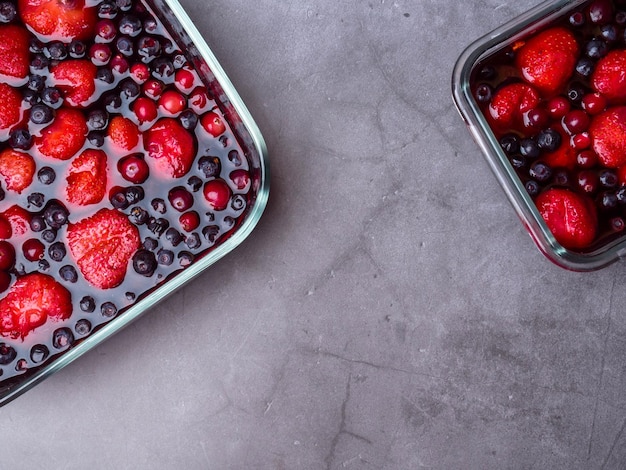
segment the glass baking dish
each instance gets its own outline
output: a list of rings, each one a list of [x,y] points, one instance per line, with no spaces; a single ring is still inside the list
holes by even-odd
[[[42,142],[47,128],[34,125],[35,104],[48,103],[42,95],[31,94],[31,78],[1,78],[6,83],[35,100],[25,105],[32,118],[27,125],[35,143],[28,149],[15,146],[15,140],[0,139],[0,150],[32,155],[38,175],[24,192],[11,190],[4,168],[0,162],[4,198],[0,206],[0,234],[3,219],[10,221],[11,236],[6,240],[15,246],[15,260],[6,273],[7,280],[0,301],[0,349],[0,406],[4,405],[120,330],[237,247],[252,232],[263,212],[269,196],[269,171],[266,145],[257,125],[204,39],[177,0],[87,0],[81,10],[87,13],[92,35],[58,40],[29,15],[29,1],[36,13],[40,1],[20,0],[13,14],[0,11],[0,22],[29,28],[31,75],[35,59],[47,63],[46,86],[57,85],[64,100],[61,107],[52,108],[58,117],[62,108],[83,114],[89,131],[78,151],[71,157],[51,158]],[[75,106],[66,85],[75,78],[57,76],[62,67],[56,55],[60,46],[64,53],[97,64],[96,87],[91,103]],[[101,200],[84,202],[82,193],[89,193],[90,186],[73,186],[78,159],[85,152],[106,154],[106,190]],[[135,122],[119,142],[111,123],[119,115]],[[108,113],[107,131],[91,112],[104,108]],[[120,150],[124,136],[138,134],[139,140]],[[112,260],[126,250],[133,250],[114,267]],[[59,204],[65,211],[65,220],[54,220],[59,213]],[[36,296],[35,287],[48,294]],[[67,2],[71,9],[81,2]],[[20,296],[28,296],[28,308]],[[91,68],[83,63],[80,73]],[[108,49],[111,57],[99,56]],[[141,170],[150,171],[146,180]],[[45,164],[47,173],[39,176]],[[144,99],[140,108],[138,96]],[[19,230],[20,216],[24,226]]]
[[[555,103],[567,101],[566,112],[583,110],[592,123],[599,112],[590,107],[591,100],[581,101],[581,96],[598,93],[594,72],[609,51],[625,49],[623,36],[626,16],[615,3],[584,0],[557,0],[543,3],[474,42],[462,53],[454,67],[452,82],[453,98],[458,110],[515,210],[537,246],[551,261],[564,268],[576,271],[590,271],[604,267],[626,256],[626,238],[623,230],[624,212],[621,199],[616,204],[616,194],[626,183],[621,176],[617,187],[615,177],[621,170],[596,164],[591,171],[603,178],[599,188],[582,184],[583,159],[577,155],[584,150],[593,150],[596,159],[596,141],[600,141],[598,125],[592,124],[582,131],[569,124],[567,133],[562,132],[566,125]],[[533,119],[560,132],[562,144],[574,147],[566,164],[548,155],[550,180],[539,183],[528,181],[535,177],[540,178],[545,167],[533,167],[536,154],[528,150],[521,156],[506,145],[505,135],[515,134],[518,144],[523,139],[539,142],[539,129],[524,121],[522,130],[503,131],[493,124],[500,108],[494,103],[498,91],[513,83],[528,85],[538,89],[539,103],[534,106],[548,111],[534,112]],[[592,191],[585,201],[592,199],[600,207],[588,211],[598,219],[594,240],[583,247],[565,247],[551,230],[536,203],[539,193],[562,186],[568,191]],[[536,37],[558,28],[569,30],[577,42],[579,50],[572,73],[559,90],[540,89],[537,77],[527,75],[529,52],[521,59],[526,44],[539,41]],[[611,8],[610,19],[597,20],[598,8]],[[600,53],[590,45],[599,37],[605,50]],[[617,33],[618,39],[606,39],[603,34]],[[609,101],[602,112],[620,104]]]

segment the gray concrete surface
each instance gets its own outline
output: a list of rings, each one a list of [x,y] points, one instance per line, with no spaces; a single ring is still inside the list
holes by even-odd
[[[622,469],[626,467],[626,313],[626,267],[621,263],[592,274],[566,272],[544,259],[521,226],[453,106],[449,84],[453,64],[465,45],[539,2],[528,0],[473,0],[465,2],[434,0],[310,1],[182,0],[241,94],[266,137],[271,154],[272,190],[269,206],[257,229],[241,247],[149,314],[1,410],[0,469]]]

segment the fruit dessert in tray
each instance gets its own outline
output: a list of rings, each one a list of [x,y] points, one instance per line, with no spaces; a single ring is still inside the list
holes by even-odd
[[[0,405],[108,336],[232,249],[249,233],[261,215],[267,196],[267,179],[263,139],[208,48],[177,3],[170,1],[106,0],[21,0],[0,2]]]
[[[589,1],[555,1],[538,7],[471,46],[460,58],[454,73],[454,94],[457,105],[516,209],[541,250],[560,266],[576,270],[596,269],[624,256],[626,235],[626,1],[593,0]]]

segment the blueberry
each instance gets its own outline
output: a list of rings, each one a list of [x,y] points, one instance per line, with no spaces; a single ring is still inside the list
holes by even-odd
[[[16,129],[10,133],[9,138],[9,144],[12,148],[16,149],[27,150],[31,148],[33,144],[33,139],[31,135],[28,130],[24,129]]]
[[[137,203],[143,200],[145,196],[144,189],[140,186],[132,186],[125,188],[124,192],[126,200],[129,206]]]
[[[185,238],[185,243],[189,249],[193,250],[199,248],[201,245],[201,241],[199,236],[197,233],[193,233],[191,234]]]
[[[89,112],[87,119],[87,125],[90,130],[102,130],[106,128],[109,120],[109,116],[107,112],[99,109],[96,109]]]
[[[95,309],[95,300],[90,296],[85,296],[80,300],[79,304],[82,311],[89,313],[93,312]]]
[[[32,107],[33,106],[40,102],[40,97],[39,93],[29,89],[25,89],[22,94],[22,98],[24,102]]]
[[[155,18],[153,17],[149,17],[144,19],[143,24],[143,28],[145,32],[152,33],[156,32],[157,28],[158,28],[158,24]]]
[[[620,232],[624,230],[626,227],[626,222],[623,217],[613,217],[609,222],[610,225],[612,230],[616,232]]]
[[[210,243],[214,243],[219,235],[219,230],[220,232],[219,226],[215,225],[210,225],[203,228],[202,233],[206,240]]]
[[[158,241],[150,237],[147,237],[144,241],[142,245],[144,249],[152,251],[156,249],[158,246]]]
[[[490,102],[493,95],[493,89],[490,85],[485,83],[480,83],[482,84],[477,85],[474,95],[476,99],[479,103],[483,103],[485,104]]]
[[[59,349],[63,349],[68,347],[72,345],[74,341],[74,336],[72,332],[69,328],[64,327],[56,329],[53,333],[53,344],[54,348]]]
[[[46,360],[50,354],[48,348],[44,345],[39,344],[32,347],[30,353],[30,357],[33,362],[37,364],[42,362]]]
[[[131,57],[134,53],[134,46],[133,41],[129,38],[125,36],[120,36],[116,41],[116,47],[119,53],[126,57]]]
[[[578,105],[581,101],[586,92],[585,88],[581,85],[575,83],[570,85],[568,89],[567,96],[570,102],[576,105]]]
[[[159,198],[156,198],[151,201],[151,205],[153,209],[157,212],[163,215],[166,211],[166,205],[164,200]]]
[[[585,51],[587,56],[592,59],[599,59],[603,57],[608,53],[609,49],[607,43],[601,39],[596,38],[589,41],[585,46]]]
[[[132,0],[115,0],[115,3],[117,7],[120,11],[127,11],[131,9],[132,7]]]
[[[539,182],[546,182],[550,179],[552,175],[552,171],[550,167],[546,164],[540,161],[534,162],[531,166],[529,170],[529,175],[534,179]]]
[[[501,147],[507,155],[511,155],[519,152],[519,138],[514,134],[507,134],[500,138],[499,142]]]
[[[606,24],[601,26],[600,30],[602,38],[609,43],[614,42],[616,41],[618,37],[618,33],[616,28],[615,25],[611,24]]]
[[[96,131],[92,131],[88,132],[87,137],[88,141],[94,146],[98,148],[103,146],[105,141],[105,136],[102,132]]]
[[[141,36],[137,42],[137,54],[141,57],[143,62],[149,62],[159,55],[161,51],[161,45],[158,39],[150,36]]]
[[[233,196],[231,204],[231,208],[236,211],[239,211],[243,209],[246,205],[246,200],[242,195],[238,194]]]
[[[97,69],[96,75],[96,79],[103,82],[108,84],[112,84],[114,81],[114,77],[113,73],[110,68],[104,67],[102,67]]]
[[[41,92],[45,87],[45,78],[41,75],[36,74],[32,74],[28,76],[27,88],[37,92]]]
[[[175,68],[175,69],[179,69],[183,67],[187,62],[187,60],[184,54],[180,53],[178,53],[172,58],[172,62]]]
[[[193,131],[197,125],[198,121],[198,116],[193,110],[187,109],[180,114],[178,118],[183,128],[190,131]]]
[[[42,184],[47,185],[53,183],[56,177],[56,173],[55,172],[52,168],[45,166],[40,169],[37,174],[39,180]]]
[[[56,201],[51,201],[47,206],[43,214],[47,224],[52,228],[56,229],[60,228],[67,223],[69,214],[68,210],[61,204]]]
[[[175,69],[172,61],[164,57],[161,57],[154,60],[151,65],[152,73],[154,77],[167,83],[170,82],[175,72]]]
[[[29,51],[34,54],[42,53],[44,45],[40,40],[35,37],[31,37],[29,41]]]
[[[241,156],[238,150],[232,149],[228,154],[228,158],[236,167],[241,166],[242,162]]]
[[[34,70],[43,70],[47,68],[49,64],[49,61],[47,57],[46,57],[41,53],[36,53],[31,60],[30,65]]]
[[[114,317],[117,313],[117,308],[114,303],[107,301],[109,302],[104,302],[101,306],[101,315],[107,318],[111,318]]]
[[[148,277],[152,276],[157,266],[157,262],[154,253],[148,250],[144,249],[140,249],[134,254],[132,261],[134,270],[139,274]]]
[[[626,187],[622,187],[616,191],[616,195],[617,199],[620,204],[626,204]]]
[[[0,3],[0,23],[10,23],[16,18],[17,14],[16,6],[11,2],[5,1]]]
[[[33,215],[30,221],[30,227],[33,232],[39,232],[43,231],[46,227],[45,219],[41,215],[37,214]]]
[[[55,230],[47,229],[42,232],[42,238],[45,242],[49,243],[53,242],[56,238],[56,234]]]
[[[44,49],[44,53],[49,59],[54,60],[63,60],[67,58],[68,52],[66,47],[64,43],[60,41],[51,41]]]
[[[54,115],[53,110],[49,107],[43,104],[36,104],[31,108],[30,113],[30,120],[35,124],[45,124],[53,120]]]
[[[118,188],[110,194],[110,202],[113,207],[117,209],[123,210],[128,208],[129,204],[126,198],[125,192],[124,188]]]
[[[111,92],[106,94],[103,99],[105,107],[106,107],[107,111],[111,112],[115,112],[120,108],[122,104],[122,99],[117,93]]]
[[[98,17],[105,19],[110,19],[115,18],[118,12],[118,6],[113,2],[108,1],[104,1],[99,5],[98,12]]]
[[[47,87],[42,91],[41,96],[42,102],[55,109],[61,106],[63,102],[62,94],[61,94],[60,90],[54,87]]]
[[[59,262],[63,260],[66,255],[66,247],[61,241],[51,244],[48,250],[49,257],[54,261]]]
[[[537,144],[540,149],[546,151],[551,152],[555,150],[560,146],[561,142],[561,136],[559,132],[551,128],[540,131],[537,137]]]
[[[82,320],[77,321],[75,326],[74,329],[75,330],[77,334],[81,335],[81,336],[89,334],[91,330],[91,324],[88,320],[84,319],[80,319]]]
[[[68,51],[70,56],[77,59],[85,57],[87,49],[86,44],[82,41],[74,39],[71,42],[68,47]]]
[[[615,13],[615,22],[617,25],[622,26],[626,25],[626,11],[621,11],[621,10]]]
[[[6,365],[12,362],[16,358],[17,354],[16,350],[11,346],[10,346],[5,343],[0,343],[0,365]]]
[[[62,279],[68,282],[73,283],[77,282],[78,278],[78,275],[76,270],[73,266],[69,265],[64,265],[66,266],[61,267],[59,271],[59,274]]]
[[[157,259],[156,257],[158,264],[159,264],[167,266],[171,265],[174,259],[174,253],[170,250],[164,249],[160,249],[157,254]]]
[[[529,180],[525,185],[525,187],[528,193],[531,197],[534,197],[538,195],[540,191],[540,187],[538,183],[537,182],[533,180]]]
[[[602,170],[599,174],[599,179],[600,183],[603,187],[611,189],[617,187],[619,182],[617,174],[614,171],[606,169],[608,170]]]
[[[153,233],[159,237],[169,228],[169,223],[167,219],[161,218],[156,219],[151,217],[147,224],[148,229]]]
[[[118,27],[120,34],[127,35],[131,37],[135,37],[142,32],[143,25],[141,19],[135,16],[130,14],[126,14],[119,20]]]
[[[192,264],[194,259],[194,257],[192,253],[185,251],[183,251],[178,254],[179,265],[184,268]]]
[[[617,197],[615,193],[611,191],[604,191],[600,196],[599,205],[600,209],[607,210],[611,210],[617,207],[618,201]]]
[[[554,175],[553,179],[555,184],[559,186],[570,186],[571,182],[571,177],[568,171],[564,169],[558,169],[554,174]]]
[[[45,197],[43,193],[36,192],[29,194],[27,197],[27,201],[29,204],[34,206],[38,208],[42,207],[45,201]]]
[[[202,187],[203,183],[201,179],[196,176],[192,176],[188,179],[187,184],[193,192],[196,192]]]
[[[130,221],[136,225],[141,225],[145,224],[149,220],[149,216],[148,212],[140,207],[136,206],[130,210]]]
[[[204,174],[206,178],[218,177],[221,172],[221,163],[218,157],[212,156],[202,156],[198,161],[198,167]]]
[[[133,80],[129,78],[121,82],[119,86],[120,86],[121,94],[122,98],[128,101],[138,97],[141,91],[139,85]]]
[[[170,227],[165,233],[165,238],[175,247],[179,245],[183,240],[183,236],[176,229],[172,227]]]
[[[43,259],[42,259],[38,261],[38,269],[41,271],[48,271],[50,268],[50,264],[47,260]]]
[[[526,158],[519,154],[515,154],[511,156],[510,155],[509,160],[512,166],[517,170],[521,170],[525,168],[526,168],[527,164]]]
[[[520,152],[522,156],[533,159],[538,157],[540,153],[539,147],[536,141],[530,138],[525,138],[520,141]]]

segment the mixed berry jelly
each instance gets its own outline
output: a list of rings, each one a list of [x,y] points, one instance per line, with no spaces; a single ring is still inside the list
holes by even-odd
[[[621,124],[612,125],[626,116],[626,81],[622,78],[626,73],[626,2],[619,0],[590,0],[563,16],[481,60],[473,68],[470,83],[472,94],[521,182],[533,200],[546,200],[543,194],[554,188],[566,189],[576,194],[573,199],[582,201],[589,215],[583,225],[587,241],[584,245],[568,244],[567,236],[557,241],[576,252],[589,253],[623,236],[622,222],[626,217],[626,198],[622,201],[618,195],[626,189],[626,122],[621,135]],[[539,70],[544,64],[549,71],[541,75]],[[605,150],[607,140],[612,148]],[[612,122],[610,128],[602,120]]]
[[[177,274],[222,244],[240,226],[255,197],[250,164],[238,136],[194,65],[194,59],[185,56],[186,45],[178,45],[149,4],[136,0],[116,1],[88,0],[78,14],[59,15],[59,24],[49,24],[51,15],[38,16],[27,0],[2,13],[2,27],[17,28],[24,39],[24,48],[15,52],[28,69],[23,75],[0,65],[0,81],[8,85],[4,92],[10,99],[16,92],[23,98],[19,112],[0,134],[0,240],[0,310],[0,366],[0,383],[7,385],[67,351]],[[29,312],[29,322],[21,321],[24,313],[15,308],[24,295],[36,304],[37,294],[13,288],[34,279],[54,292]],[[113,214],[122,214],[123,232],[119,223],[89,222]],[[47,36],[39,32],[58,29],[61,33]],[[91,237],[95,237],[87,249],[82,245]],[[5,117],[0,105],[0,128]]]

